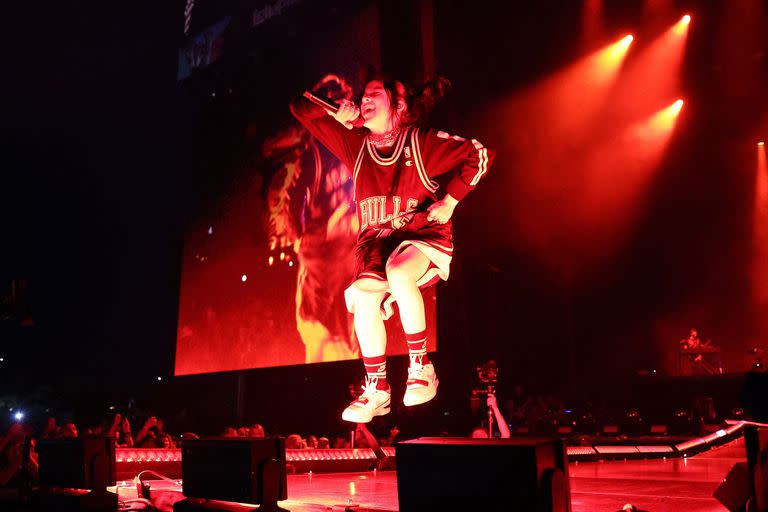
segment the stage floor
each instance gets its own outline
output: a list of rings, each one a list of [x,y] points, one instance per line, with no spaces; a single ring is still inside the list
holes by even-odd
[[[734,463],[742,459],[693,457],[689,459],[573,463],[569,466],[573,512],[618,511],[625,503],[631,503],[640,509],[655,512],[719,512],[728,510],[713,498],[712,494]],[[358,474],[335,474],[291,475],[288,482],[289,497],[302,503],[320,505],[322,507],[304,510],[320,510],[350,502],[371,510],[398,511],[396,473],[385,472]]]
[[[686,459],[594,462],[571,463],[569,468],[573,512],[615,512],[627,503],[632,503],[639,509],[654,512],[728,512],[711,495],[735,462],[745,460],[737,455],[744,450],[724,448]],[[398,510],[396,473],[392,471],[359,473],[319,473],[288,476],[288,500],[280,502],[283,507],[294,512],[319,512],[331,509],[342,510],[349,504],[357,504],[361,509],[390,512]],[[182,498],[180,487],[161,481],[151,481],[153,502],[157,496],[164,505],[160,509],[171,510],[171,503]],[[121,500],[137,496],[134,487],[119,489]]]

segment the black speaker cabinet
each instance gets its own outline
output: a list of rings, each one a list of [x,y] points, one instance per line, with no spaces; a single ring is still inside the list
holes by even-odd
[[[184,496],[193,499],[174,505],[174,510],[193,510],[194,499],[260,504],[264,510],[276,507],[277,500],[287,500],[287,482],[285,460],[285,439],[280,437],[266,438],[208,438],[184,440],[182,444],[182,475]]]
[[[547,438],[503,439],[435,438],[419,438],[396,444],[396,455],[399,510],[403,512],[435,510],[519,511],[524,512],[571,512],[566,448],[562,440]]]
[[[740,462],[735,464],[712,495],[731,512],[768,512],[768,428],[762,428],[754,425],[744,427],[746,457],[748,462]]]
[[[108,492],[106,486],[115,485],[115,439],[108,436],[86,436],[75,438],[63,438],[47,440],[40,440],[37,444],[40,486],[32,497],[32,510],[66,512],[74,511],[111,512],[117,509],[118,502],[117,494]]]
[[[747,463],[741,462],[735,464],[712,495],[730,512],[743,512],[747,510],[746,508],[751,496],[749,471]]]
[[[39,459],[39,478],[41,486],[99,490],[105,490],[108,485],[115,485],[115,443],[114,438],[107,436],[87,436],[75,438],[43,439],[38,442],[36,448]]]
[[[745,444],[747,455],[747,462],[749,470],[751,496],[754,503],[754,510],[761,512],[768,512],[768,428],[751,426],[745,427]]]

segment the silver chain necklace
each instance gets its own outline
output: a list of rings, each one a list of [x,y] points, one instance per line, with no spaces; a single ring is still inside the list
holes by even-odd
[[[389,146],[393,144],[401,132],[399,127],[397,128],[385,133],[380,135],[369,133],[368,137],[371,144],[377,147]]]

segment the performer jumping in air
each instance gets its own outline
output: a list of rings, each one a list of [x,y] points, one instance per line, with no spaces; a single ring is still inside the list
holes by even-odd
[[[393,314],[392,303],[396,301],[408,345],[410,361],[403,405],[412,406],[427,402],[436,396],[438,379],[427,353],[425,310],[421,290],[448,276],[453,249],[451,217],[458,202],[470,192],[486,174],[495,154],[476,141],[423,127],[426,118],[451,84],[445,79],[437,78],[416,89],[407,89],[402,82],[381,75],[367,82],[360,107],[344,99],[336,112],[316,105],[301,97],[292,103],[291,112],[319,141],[353,171],[354,195],[359,223],[359,233],[355,250],[356,264],[355,279],[344,292],[348,310],[354,314],[354,324],[367,375],[363,393],[344,410],[342,419],[363,424],[390,411],[391,393],[386,371],[386,333],[383,322]]]

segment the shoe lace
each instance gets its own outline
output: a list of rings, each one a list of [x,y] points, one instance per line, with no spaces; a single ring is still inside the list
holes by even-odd
[[[422,360],[423,356],[411,355],[410,358],[410,364],[408,370],[408,379],[419,379],[423,377],[424,367]]]
[[[365,382],[362,386],[363,394],[362,392],[361,396],[367,395],[368,397],[377,391],[378,377],[372,377],[366,376]]]

